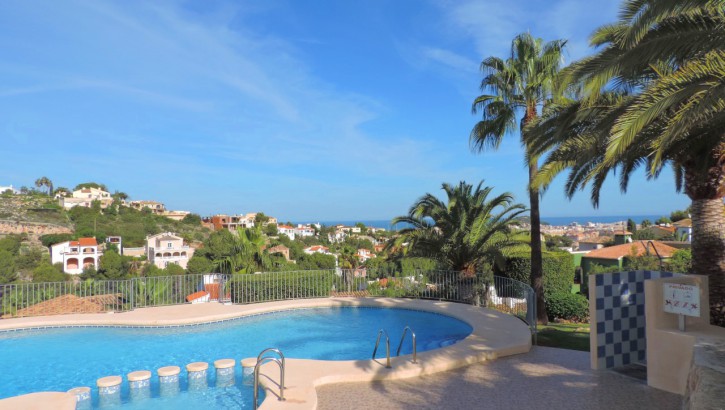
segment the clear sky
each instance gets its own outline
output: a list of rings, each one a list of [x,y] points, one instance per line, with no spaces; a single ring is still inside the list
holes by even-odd
[[[618,0],[472,0],[438,1],[408,0],[324,1],[320,0],[206,1],[4,0],[0,4],[0,185],[31,186],[36,178],[47,175],[57,186],[72,187],[81,182],[96,181],[129,194],[131,198],[161,200],[171,209],[188,210],[202,214],[264,212],[284,220],[385,219],[405,213],[410,205],[425,192],[441,194],[440,183],[484,180],[499,191],[512,191],[519,202],[528,203],[525,191],[526,172],[518,136],[513,134],[497,153],[471,154],[467,137],[477,119],[469,110],[481,79],[478,66],[484,56],[506,56],[512,38],[524,30],[544,39],[569,38],[567,62],[592,52],[586,39],[597,26],[616,20]],[[563,195],[563,177],[543,196],[543,216],[663,214],[689,205],[686,196],[675,194],[671,172],[665,172],[656,183],[634,177],[627,195],[620,194],[614,177],[605,188],[600,209],[592,209],[587,190],[569,201]]]

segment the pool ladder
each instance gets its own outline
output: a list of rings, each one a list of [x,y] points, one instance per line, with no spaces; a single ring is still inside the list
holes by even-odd
[[[279,387],[280,389],[278,399],[280,401],[284,401],[284,393],[285,359],[283,354],[278,348],[267,348],[258,355],[254,370],[254,410],[258,409],[259,379],[259,370],[264,363],[273,362],[279,366],[280,370],[280,380]],[[265,356],[268,353],[276,353],[280,358],[275,357]]]
[[[377,351],[382,337],[384,334],[386,343],[386,368],[391,368],[390,344],[390,340],[387,331],[384,329],[380,329],[378,333],[376,341],[374,350],[372,355],[372,359],[375,360]],[[409,331],[412,337],[413,357],[412,363],[417,363],[417,347],[416,336],[412,329],[408,325],[404,329],[398,348],[396,352],[396,356],[399,356],[406,335]]]

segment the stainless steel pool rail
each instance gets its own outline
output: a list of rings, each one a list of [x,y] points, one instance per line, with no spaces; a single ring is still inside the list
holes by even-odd
[[[254,402],[253,406],[254,410],[258,409],[259,381],[259,372],[262,365],[268,362],[274,362],[279,366],[280,370],[279,394],[278,399],[280,401],[284,401],[284,391],[285,361],[284,354],[278,348],[266,348],[258,355],[254,370]],[[269,353],[276,353],[279,357],[264,356]]]
[[[413,351],[412,349],[413,358],[412,363],[417,363],[417,348],[416,335],[412,329],[407,325],[404,329],[399,345],[396,352],[396,356],[399,356],[406,335],[409,330],[412,338],[412,345]]]
[[[386,368],[391,368],[390,344],[390,340],[388,334],[384,329],[380,329],[377,335],[377,337],[374,350],[372,356],[373,361],[376,359],[376,355],[382,335],[384,335],[386,340]]]

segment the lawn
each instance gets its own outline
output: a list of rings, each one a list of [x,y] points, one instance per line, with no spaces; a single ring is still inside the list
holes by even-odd
[[[589,324],[567,324],[551,323],[545,326],[539,325],[538,330],[537,343],[541,346],[554,347],[574,350],[589,351]]]

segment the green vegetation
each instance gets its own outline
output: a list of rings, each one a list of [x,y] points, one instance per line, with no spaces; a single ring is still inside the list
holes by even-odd
[[[542,260],[545,274],[544,277],[544,294],[546,299],[549,299],[552,295],[560,293],[570,293],[572,285],[574,281],[574,271],[573,256],[567,252],[545,252],[542,256]],[[530,283],[531,259],[529,254],[522,253],[518,253],[507,257],[502,268],[495,270],[497,274],[526,283]]]
[[[106,209],[101,211],[100,206],[88,208],[79,206],[69,209],[68,214],[75,227],[75,237],[96,237],[99,242],[103,242],[107,236],[122,236],[124,247],[137,247],[144,246],[146,236],[163,232],[174,232],[183,237],[188,242],[205,239],[209,231],[200,225],[192,224],[194,218],[177,221],[158,215],[154,214],[147,210],[138,210],[120,205],[117,200]]]
[[[488,57],[482,61],[481,66],[484,76],[480,88],[483,93],[473,101],[473,113],[480,112],[483,118],[474,126],[469,139],[471,147],[475,152],[498,148],[504,135],[513,134],[519,127],[521,132],[521,142],[526,144],[529,138],[526,126],[535,121],[539,115],[538,111],[540,106],[558,101],[560,94],[555,86],[566,41],[557,40],[546,43],[528,33],[522,33],[514,38],[511,45],[511,56],[506,60],[496,57]],[[529,178],[527,186],[529,193],[531,229],[531,284],[537,295],[538,321],[544,324],[547,320],[544,308],[542,250],[540,226],[539,187],[532,183],[538,169],[538,155],[527,154],[527,162],[529,169]],[[523,112],[523,118],[517,118]]]
[[[550,323],[545,326],[538,325],[537,344],[540,346],[553,347],[573,350],[586,351],[590,351],[590,329],[588,324],[576,324]]]
[[[493,187],[482,187],[483,180],[476,188],[462,181],[457,187],[444,183],[442,187],[447,196],[447,204],[430,194],[423,195],[410,209],[408,215],[394,218],[392,224],[403,222],[413,227],[401,229],[398,237],[389,243],[389,247],[401,247],[405,255],[435,259],[447,269],[473,275],[511,252],[527,248],[527,236],[513,231],[514,219],[526,210],[522,205],[513,203],[513,195],[505,193],[489,199]]]
[[[587,298],[582,295],[569,292],[556,292],[547,297],[546,303],[549,320],[561,319],[569,321],[580,322],[587,322],[589,315],[589,304]]]
[[[565,189],[568,197],[589,185],[593,206],[598,206],[602,186],[609,174],[616,173],[623,191],[636,169],[643,167],[648,178],[657,178],[667,165],[674,170],[677,191],[682,190],[693,201],[690,208],[693,224],[692,267],[694,271],[710,276],[711,322],[725,327],[725,215],[722,210],[725,193],[725,169],[722,165],[725,82],[725,13],[721,0],[688,1],[624,0],[618,22],[600,27],[591,37],[591,44],[597,47],[597,53],[574,63],[565,69],[558,82],[569,92],[567,101],[554,102],[545,107],[542,118],[528,125],[526,139],[528,155],[533,158],[549,153],[532,185],[546,188],[561,171],[570,170]]]

